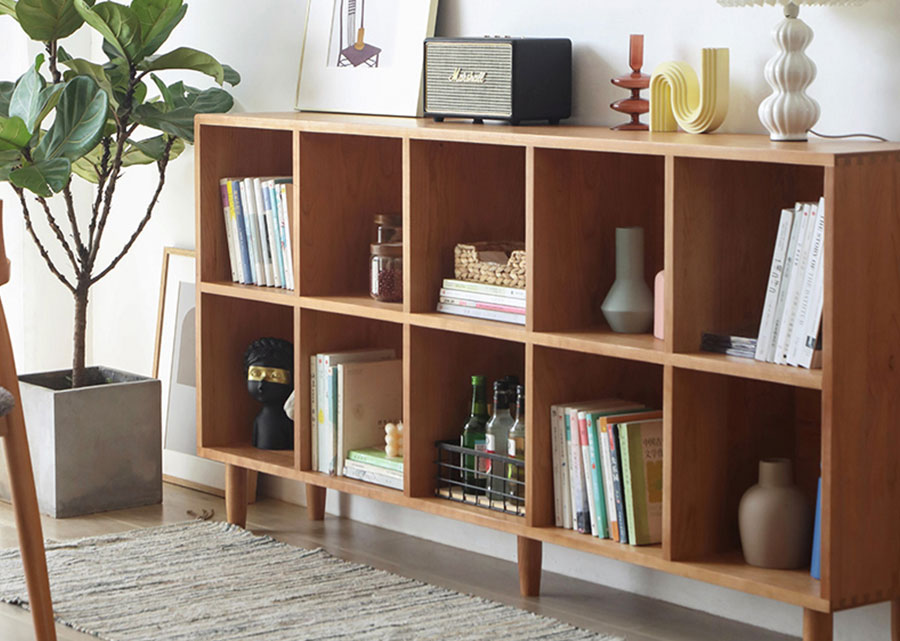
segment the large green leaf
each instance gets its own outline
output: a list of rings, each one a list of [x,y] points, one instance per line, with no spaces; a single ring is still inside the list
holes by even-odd
[[[151,73],[150,75],[152,80],[156,85],[165,104],[170,110],[177,106],[174,102],[173,96],[169,89],[159,77]]]
[[[134,60],[141,48],[141,29],[140,22],[137,16],[129,7],[112,2],[103,2],[91,8],[86,0],[72,0],[77,11],[89,25],[102,35],[107,42],[123,57],[129,60]]]
[[[222,85],[224,81],[224,70],[221,64],[207,53],[187,47],[181,47],[170,52],[154,58],[141,65],[141,69],[152,70],[177,69],[184,69],[197,71],[213,77],[218,84]]]
[[[10,173],[20,165],[22,161],[21,153],[17,150],[8,150],[4,151],[0,151],[0,181],[5,181],[9,179]]]
[[[56,117],[50,129],[40,142],[35,151],[35,159],[39,160],[63,157],[74,160],[83,155],[94,147],[101,138],[106,121],[108,105],[108,96],[93,79],[87,76],[79,76],[67,82],[61,93],[56,110]]]
[[[132,0],[131,7],[140,20],[143,46],[141,57],[145,57],[154,53],[168,37],[185,15],[187,7],[182,0]]]
[[[52,193],[61,191],[68,182],[71,174],[71,162],[66,158],[57,158],[38,161],[32,164],[16,169],[10,173],[10,181],[17,187],[29,190],[43,197],[50,197]]]
[[[13,117],[0,117],[0,151],[25,148],[31,139],[32,135],[21,118],[15,116]]]
[[[64,84],[54,84],[47,86],[41,90],[40,99],[41,108],[34,122],[33,129],[33,133],[37,134],[39,130],[40,125],[43,121],[56,106],[63,90],[65,86]]]
[[[16,4],[15,0],[0,0],[0,15],[9,15],[18,20],[16,13]]]
[[[239,73],[231,66],[226,64],[222,64],[224,72],[224,81],[230,85],[235,86],[240,83],[241,77]]]
[[[15,83],[7,81],[2,81],[0,84],[0,117],[9,117],[9,106],[12,95],[15,89]]]
[[[93,78],[100,88],[106,92],[114,106],[117,106],[114,91],[110,80],[102,66],[81,58],[74,58],[61,63],[70,69],[65,73],[64,78],[69,81],[77,75],[88,76]]]
[[[194,135],[193,126],[194,116],[199,113],[220,113],[228,111],[233,105],[233,98],[226,91],[216,88],[211,88],[201,92],[189,88],[186,95],[180,98],[187,104],[169,110],[164,103],[146,103],[136,108],[134,114],[135,121],[144,125],[184,139],[189,143],[193,143]]]
[[[84,20],[75,8],[72,0],[19,0],[16,4],[16,15],[23,29],[32,39],[45,42],[62,39],[72,34],[83,24]],[[93,0],[89,0],[87,4],[93,4]]]
[[[123,165],[126,166],[138,164],[149,164],[160,160],[163,156],[167,142],[167,136],[162,135],[139,141],[129,141],[129,146],[123,154]],[[185,143],[181,138],[177,138],[172,145],[168,155],[170,161],[178,157],[185,150]]]
[[[36,121],[42,109],[41,93],[47,83],[39,72],[44,60],[43,54],[39,54],[35,59],[35,63],[17,82],[9,104],[9,115],[21,117],[30,132],[34,131]]]

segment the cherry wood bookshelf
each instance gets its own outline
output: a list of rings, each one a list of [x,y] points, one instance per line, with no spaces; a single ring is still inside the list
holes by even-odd
[[[199,116],[196,122],[199,455],[226,463],[228,519],[242,525],[246,516],[245,476],[252,470],[306,482],[310,517],[323,518],[326,489],[353,494],[517,535],[521,591],[528,596],[539,594],[542,543],[552,543],[804,607],[804,640],[830,640],[833,611],[893,600],[893,639],[900,641],[900,431],[896,425],[900,395],[900,145],[844,142],[774,143],[760,136],[659,134],[574,126],[534,127],[437,123],[419,119],[285,113]],[[664,410],[664,529],[662,544],[636,548],[554,527],[549,409],[555,403],[617,395],[657,406]],[[312,471],[308,357],[319,352],[372,346],[395,348],[404,361],[405,490],[399,491]],[[780,208],[824,195],[828,204],[825,250],[824,368],[812,371],[699,352],[701,331],[758,324]],[[508,515],[435,498],[435,440],[458,437],[467,408],[467,377],[475,372],[494,377],[517,372],[528,388],[526,517]],[[821,464],[823,487],[821,582],[807,572],[758,569],[742,561],[737,528],[737,505],[743,491],[756,481],[757,461],[766,456],[791,457],[799,483],[813,502]],[[232,284],[218,185],[224,177],[290,175],[294,178],[292,234],[296,292]],[[528,257],[527,323],[524,327],[435,313],[441,279],[452,274],[453,246],[460,241],[524,240]],[[294,452],[264,452],[249,446],[256,403],[248,396],[240,362],[248,342],[265,334],[294,342],[297,415]],[[614,278],[614,228],[625,224],[644,227],[646,277],[666,269],[665,340],[610,332],[599,307]],[[385,305],[367,297],[368,259],[375,212],[402,211],[404,223],[404,302]]]

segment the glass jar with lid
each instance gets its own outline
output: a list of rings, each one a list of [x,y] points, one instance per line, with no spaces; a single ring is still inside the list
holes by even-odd
[[[380,244],[385,243],[398,243],[402,242],[402,215],[398,214],[382,213],[374,216],[374,220],[376,228],[376,242]]]
[[[401,302],[403,298],[402,255],[402,242],[373,244],[369,247],[371,252],[370,267],[370,296],[376,300],[384,302]]]

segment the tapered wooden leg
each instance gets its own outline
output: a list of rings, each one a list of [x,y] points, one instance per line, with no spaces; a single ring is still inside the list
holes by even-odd
[[[257,493],[259,472],[252,470],[248,470],[247,495],[247,502],[249,506],[255,503],[257,499]]]
[[[308,483],[306,486],[307,508],[307,512],[309,520],[323,520],[325,515],[326,489],[323,487],[316,486]]]
[[[900,598],[892,600],[891,630],[892,634],[891,641],[900,641]]]
[[[242,527],[246,527],[247,510],[248,470],[235,465],[227,464],[226,469],[225,497],[226,503],[226,517],[228,522]]]
[[[832,641],[833,637],[833,613],[824,613],[808,609],[804,609],[803,620],[803,641]]]
[[[522,596],[530,597],[539,596],[542,570],[542,542],[518,535],[517,540],[519,583]]]

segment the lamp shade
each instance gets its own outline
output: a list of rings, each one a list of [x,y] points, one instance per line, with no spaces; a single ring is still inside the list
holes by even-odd
[[[778,4],[782,5],[793,4],[797,5],[840,6],[859,5],[863,4],[868,0],[717,0],[720,5],[728,7],[751,6],[776,5]]]

